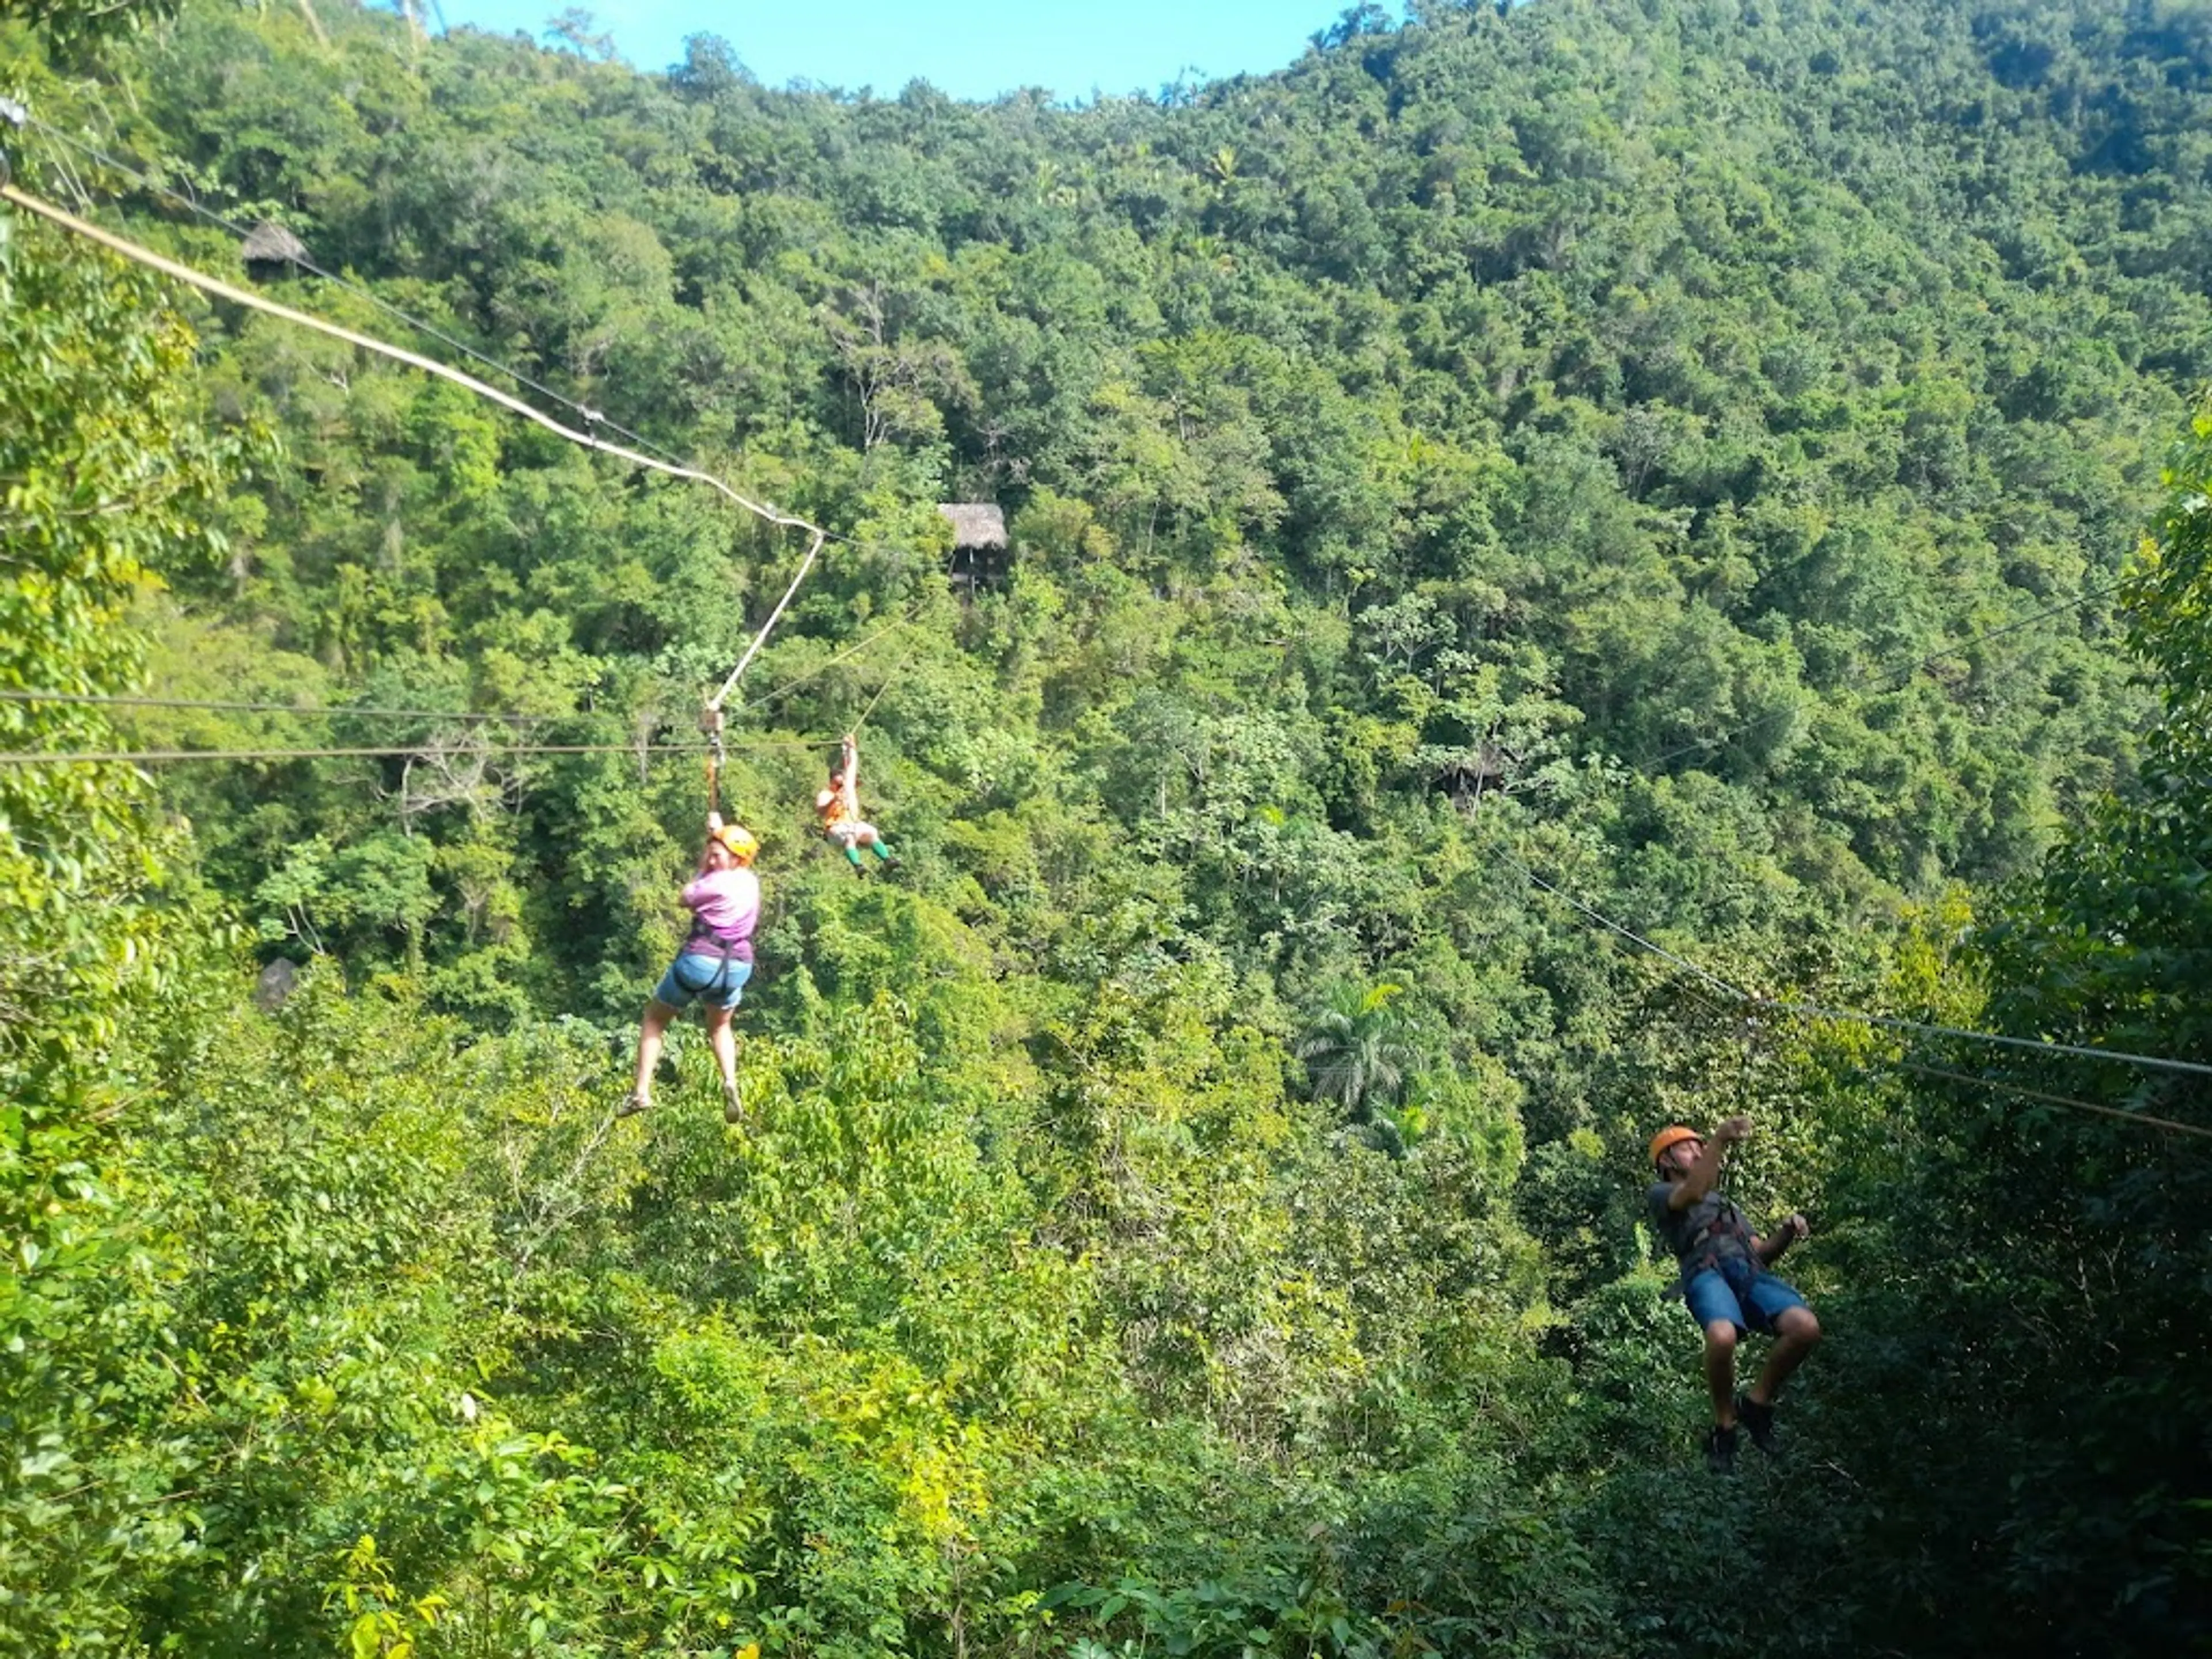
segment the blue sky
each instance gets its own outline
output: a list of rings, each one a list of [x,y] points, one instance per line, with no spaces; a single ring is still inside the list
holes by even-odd
[[[659,70],[681,59],[683,37],[694,33],[720,33],[761,81],[777,87],[796,79],[891,95],[917,76],[961,99],[983,99],[1024,86],[1044,86],[1063,101],[1135,91],[1154,92],[1193,68],[1209,79],[1280,69],[1301,55],[1309,37],[1335,21],[1349,0],[599,0],[586,7],[623,57],[641,69]],[[559,0],[440,0],[447,25],[536,34],[566,6]]]

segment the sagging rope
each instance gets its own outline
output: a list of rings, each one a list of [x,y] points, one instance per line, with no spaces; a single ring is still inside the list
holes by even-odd
[[[398,320],[553,402],[574,410],[590,427],[602,427],[625,438],[637,448],[674,464],[678,459],[669,451],[599,410],[542,382],[387,300],[362,283],[351,281],[295,251],[287,256],[293,265],[353,295]],[[34,118],[21,107],[0,98],[0,116],[18,127],[30,127],[171,202],[243,241],[251,234],[245,227],[214,210],[191,195],[169,188],[139,168],[69,132]],[[833,532],[827,534],[827,541],[866,550],[878,544],[863,544]],[[7,157],[0,149],[0,174],[5,173]],[[56,162],[67,167],[57,151]]]
[[[303,248],[295,248],[286,255],[289,264],[351,294],[415,330],[550,400],[574,410],[588,425],[604,426],[640,448],[674,463],[675,456],[599,411],[538,380],[384,298],[365,285],[333,272],[307,256]],[[109,152],[25,112],[19,122],[78,152],[91,161],[132,180],[143,191],[160,196],[243,242],[252,234],[246,228],[217,212],[191,195],[171,188]],[[65,161],[57,152],[55,162],[67,171]]]
[[[653,457],[567,426],[519,398],[445,363],[283,304],[182,264],[76,216],[8,182],[0,182],[0,198],[156,272],[235,304],[294,324],[449,381],[515,413],[573,443],[664,475],[706,484],[742,508],[774,526],[806,530],[811,539],[796,574],[731,675],[707,703],[700,722],[708,738],[708,787],[713,809],[719,811],[719,776],[724,757],[722,706],[765,644],[810,572],[829,536],[823,527],[750,499],[711,474]]]
[[[752,500],[709,473],[664,461],[567,426],[520,399],[447,364],[276,301],[176,262],[96,226],[11,184],[0,184],[0,198],[145,267],[235,304],[284,320],[447,380],[506,408],[571,442],[651,471],[708,485],[746,511],[775,526],[807,530],[816,538],[816,550],[828,533],[806,520]]]
[[[723,703],[765,644],[811,569],[826,538],[826,532],[817,528],[806,553],[793,579],[753,641],[724,684],[707,702],[699,720],[708,743],[707,769],[710,814],[719,817],[720,809],[719,780],[725,759]]]
[[[811,569],[826,538],[827,532],[811,526],[805,526],[812,531],[812,540],[793,579],[757,635],[726,681],[706,705],[708,710],[719,713],[724,702],[764,645]]]

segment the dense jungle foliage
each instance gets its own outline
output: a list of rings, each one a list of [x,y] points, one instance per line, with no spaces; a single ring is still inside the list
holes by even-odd
[[[19,184],[238,282],[237,226],[286,225],[329,275],[258,273],[278,297],[622,428],[838,532],[733,705],[730,799],[765,842],[760,973],[739,1016],[749,1121],[726,1128],[696,1026],[652,1115],[616,1122],[634,1019],[673,943],[705,802],[694,716],[788,582],[804,545],[697,487],[624,469],[428,376],[148,276],[17,210],[0,215],[0,689],[269,708],[0,701],[5,750],[230,749],[258,759],[0,767],[0,1655],[1398,1656],[2176,1654],[2212,1646],[2212,1164],[2206,1140],[2079,1109],[2212,1125],[2203,1078],[1793,1014],[1732,993],[2212,1064],[2212,12],[2186,0],[1558,0],[1351,10],[1283,73],[1082,102],[764,88],[713,37],[664,74],[633,70],[571,12],[536,46],[323,1],[257,8],[0,5],[0,84],[38,123],[1,136]],[[1784,1456],[1706,1473],[1697,1340],[1642,1224],[1647,1135],[1745,1110],[1759,1126],[1733,1178],[1747,1207],[1813,1217],[1788,1266],[1828,1334],[1784,1405]],[[856,722],[870,805],[904,858],[860,880],[811,831],[811,792]],[[1006,556],[957,557],[940,501],[1000,505]],[[301,984],[256,1005],[255,974],[283,958]]]

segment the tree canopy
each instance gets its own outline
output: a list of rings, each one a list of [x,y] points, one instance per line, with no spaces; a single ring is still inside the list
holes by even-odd
[[[805,540],[371,354],[149,277],[15,211],[0,225],[0,1654],[1224,1656],[2185,1652],[2212,1638],[2205,1352],[2210,822],[2212,23],[2186,3],[1568,0],[1353,9],[1285,71],[1080,104],[763,87],[722,40],[641,73],[571,13],[540,45],[331,1],[251,9],[6,8],[0,83],[35,119],[4,139],[17,181],[173,256],[481,375],[564,421],[706,470],[836,532],[730,707],[725,799],[759,836],[767,904],[741,1022],[746,1124],[726,1127],[696,1030],[678,1027],[662,1108],[617,1122],[630,1023],[672,949],[705,805],[696,718],[792,580]],[[1730,1176],[1747,1209],[1814,1218],[1790,1267],[1831,1334],[1784,1403],[1787,1459],[1717,1484],[1695,1460],[1697,1338],[1641,1221],[1650,1131],[1741,1111],[1759,1127]],[[816,836],[811,801],[841,732],[859,731],[866,803],[903,858],[860,881]],[[17,763],[25,752],[219,750],[191,764]],[[957,554],[943,504],[991,504],[1007,544]],[[2165,1069],[1972,1042],[1972,1031],[2179,1061]],[[242,260],[264,222],[305,256]]]

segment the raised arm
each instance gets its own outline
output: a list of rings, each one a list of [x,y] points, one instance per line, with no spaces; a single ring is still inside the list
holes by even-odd
[[[1749,1117],[1739,1115],[1724,1121],[1715,1129],[1698,1163],[1692,1166],[1684,1180],[1672,1188],[1668,1199],[1668,1208],[1680,1212],[1706,1197],[1718,1180],[1729,1147],[1749,1136],[1751,1130]]]
[[[709,854],[713,838],[724,824],[720,811],[710,810],[707,817],[707,841],[702,845],[696,867],[696,874],[702,875],[708,872]]]

